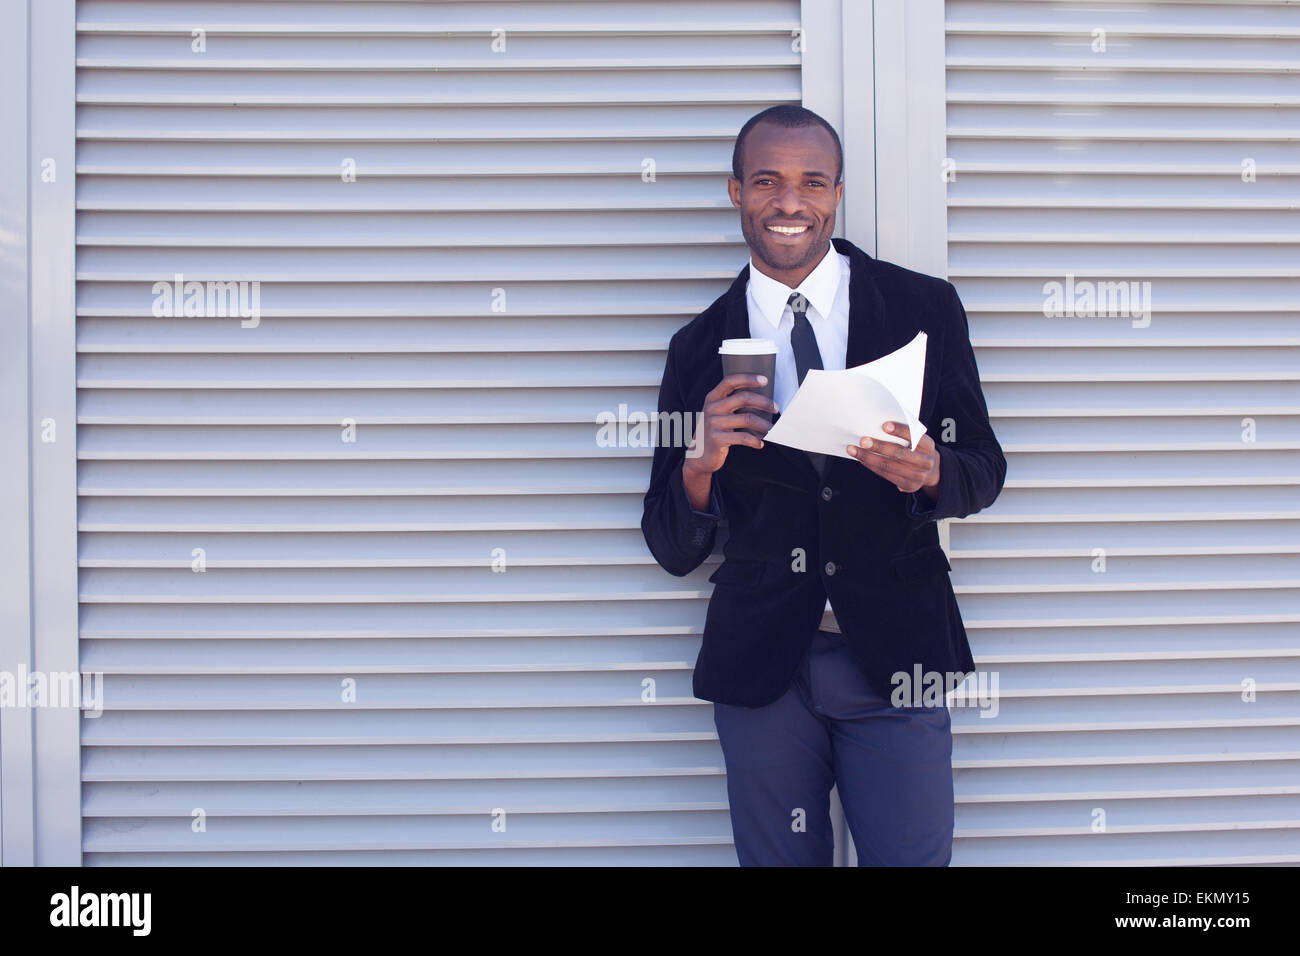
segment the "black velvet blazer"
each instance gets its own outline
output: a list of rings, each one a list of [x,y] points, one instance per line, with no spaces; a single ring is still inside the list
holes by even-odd
[[[877,692],[889,700],[898,673],[965,674],[976,669],[948,575],[951,567],[939,543],[936,520],[969,515],[991,505],[1003,486],[1007,464],[989,422],[963,307],[951,283],[872,258],[845,239],[832,239],[835,249],[850,258],[850,307],[846,367],[861,365],[907,344],[921,329],[928,334],[921,416],[940,456],[940,494],[933,503],[921,492],[906,494],[853,459],[831,456],[821,477],[804,451],[769,442],[762,450],[734,445],[714,478],[711,512],[692,510],[681,479],[685,450],[660,441],[655,448],[641,526],[650,551],[665,570],[680,577],[697,568],[712,551],[719,519],[728,521],[724,561],[708,580],[714,583],[692,684],[700,699],[753,707],[773,702],[787,690],[817,629],[828,597],[848,647]],[[723,378],[718,346],[724,338],[748,338],[747,264],[726,293],[671,337],[658,403],[660,412],[701,412],[706,394]]]

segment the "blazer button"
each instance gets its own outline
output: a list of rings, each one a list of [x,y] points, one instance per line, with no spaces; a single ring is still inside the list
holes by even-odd
[[[827,575],[834,575],[836,571],[836,566],[834,562],[827,562],[824,569]]]
[[[827,486],[822,488],[821,492],[821,496],[824,501],[830,501],[833,495],[833,491]]]

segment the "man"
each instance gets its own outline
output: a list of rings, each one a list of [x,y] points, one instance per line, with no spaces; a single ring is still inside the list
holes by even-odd
[[[725,762],[733,833],[741,865],[830,865],[833,852],[828,793],[836,783],[861,863],[876,865],[948,865],[954,824],[950,718],[944,700],[891,693],[918,675],[947,689],[975,669],[935,522],[969,514],[991,505],[1002,487],[1007,465],[988,420],[963,308],[951,283],[874,259],[832,233],[843,190],[841,141],[826,121],[802,107],[780,106],[751,117],[737,136],[728,194],[739,212],[751,259],[727,292],[671,337],[658,410],[701,417],[689,450],[657,444],[641,525],[647,544],[660,565],[678,577],[693,571],[712,552],[717,522],[726,516],[730,532],[706,615],[693,686],[696,696],[711,701]],[[750,408],[780,414],[809,368],[841,369],[863,364],[903,346],[922,330],[928,335],[921,417],[927,431],[914,448],[864,437],[842,457],[817,455],[761,440],[771,425]],[[760,395],[757,375],[722,375],[718,349],[723,338],[774,338],[778,347],[773,402]],[[907,425],[890,422],[884,429],[910,443]]]

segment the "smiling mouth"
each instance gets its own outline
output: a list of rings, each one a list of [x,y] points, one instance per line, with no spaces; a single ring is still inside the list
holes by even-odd
[[[786,236],[801,236],[809,230],[809,225],[795,226],[769,225],[764,228],[771,232]]]

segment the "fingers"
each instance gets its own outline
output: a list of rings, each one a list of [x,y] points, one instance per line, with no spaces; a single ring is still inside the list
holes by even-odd
[[[846,446],[846,451],[875,473],[895,484],[901,491],[910,492],[919,489],[932,472],[933,464],[933,453],[921,448],[919,442],[916,450],[889,442],[864,437],[858,446]]]
[[[864,461],[869,458],[878,458],[907,463],[912,462],[928,461],[928,457],[919,451],[915,451],[906,446],[891,442],[864,437],[860,441],[859,446],[847,446],[849,453]]]
[[[718,384],[706,396],[705,404],[724,399],[738,389],[751,388],[762,388],[767,382],[767,376],[747,373],[733,373],[722,378]]]
[[[891,421],[883,423],[883,430],[889,435],[898,437],[906,441],[910,447],[912,443],[910,433],[910,429],[907,424],[898,422]]]
[[[763,448],[762,436],[772,424],[756,412],[767,412],[773,414],[778,410],[775,402],[758,392],[748,390],[765,387],[768,380],[766,376],[748,373],[735,373],[725,376],[706,396],[695,438],[690,447],[698,448],[697,457],[711,465],[710,471],[719,468],[725,459],[727,448],[733,445],[745,445],[756,448]],[[757,435],[740,429],[752,429]]]
[[[745,410],[727,414],[715,414],[710,420],[710,427],[716,431],[720,431],[749,428],[765,434],[773,427],[771,423],[752,411]]]
[[[746,390],[739,390],[706,403],[705,413],[718,415],[730,413],[742,408],[748,408],[766,411],[773,414],[779,410],[776,403],[760,393]]]
[[[864,466],[895,486],[901,492],[912,492],[921,488],[924,483],[923,473],[913,469],[903,469],[886,459],[880,458],[875,462],[863,461]]]
[[[721,414],[732,412],[740,408],[747,408],[774,413],[778,410],[775,402],[759,393],[745,390],[741,390],[718,400],[713,405],[714,413]]]
[[[925,458],[909,457],[905,458],[882,454],[875,454],[863,449],[848,445],[850,453],[865,466],[884,477],[909,477],[923,478],[930,472],[930,461]]]
[[[709,439],[716,447],[723,448],[735,445],[745,445],[756,448],[763,448],[761,434],[765,434],[770,424],[758,417],[750,414],[729,416],[720,416],[714,420],[722,425],[715,425],[709,433]],[[744,430],[746,428],[752,428],[761,433],[756,435]],[[729,425],[734,419],[734,424]]]

